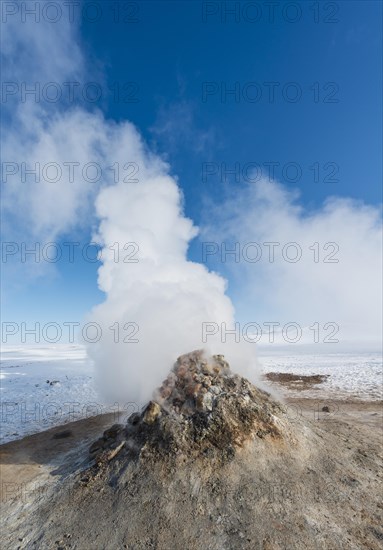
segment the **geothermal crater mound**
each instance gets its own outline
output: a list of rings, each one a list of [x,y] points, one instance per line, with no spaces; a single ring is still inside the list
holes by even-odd
[[[100,465],[109,461],[117,455],[134,458],[143,453],[149,455],[181,456],[185,453],[219,459],[223,461],[231,459],[248,439],[265,438],[275,441],[283,439],[283,430],[288,430],[281,405],[271,400],[269,394],[256,388],[247,380],[231,372],[229,365],[220,354],[208,359],[202,351],[196,351],[180,357],[159,389],[155,391],[154,396],[141,414],[133,413],[125,426],[116,424],[104,432],[103,437],[93,443],[90,449],[90,458]]]

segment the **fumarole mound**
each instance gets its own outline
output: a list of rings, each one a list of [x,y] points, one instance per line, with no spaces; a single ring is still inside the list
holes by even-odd
[[[214,458],[221,461],[230,460],[249,438],[265,438],[277,442],[283,437],[283,432],[288,429],[284,416],[284,409],[277,403],[271,400],[269,394],[256,388],[247,380],[231,372],[229,365],[220,355],[207,359],[201,350],[179,357],[174,367],[162,385],[155,393],[153,398],[141,414],[135,413],[130,417],[126,426],[116,425],[105,431],[103,436],[90,447],[90,455],[99,466],[119,454],[128,458],[162,455],[169,459],[189,456]]]

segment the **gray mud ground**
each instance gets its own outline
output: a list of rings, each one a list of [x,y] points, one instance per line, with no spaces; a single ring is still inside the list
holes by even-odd
[[[106,415],[73,423],[0,446],[1,463],[2,545],[3,550],[32,549],[158,549],[162,550],[311,549],[377,550],[383,547],[382,511],[382,404],[378,402],[346,401],[323,402],[312,399],[285,399],[285,414],[296,435],[281,444],[269,444],[267,439],[247,443],[236,454],[234,459],[224,464],[185,456],[176,462],[149,460],[110,467],[85,484],[79,481],[87,467],[89,445],[116,419]]]

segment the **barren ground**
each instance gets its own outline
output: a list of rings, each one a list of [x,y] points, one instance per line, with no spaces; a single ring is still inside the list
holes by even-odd
[[[245,446],[232,463],[223,466],[220,471],[204,462],[185,460],[178,470],[163,463],[157,472],[155,462],[144,471],[135,464],[108,473],[108,478],[100,476],[91,486],[79,487],[79,472],[85,470],[89,447],[116,418],[109,414],[75,422],[6,444],[0,447],[2,523],[2,546],[5,550],[28,549],[130,549],[157,548],[161,550],[232,549],[361,549],[379,550],[383,544],[382,513],[382,403],[375,401],[320,401],[313,399],[293,399],[285,398],[285,413],[291,425],[295,423],[306,439],[292,456],[287,449],[267,447],[266,443]]]

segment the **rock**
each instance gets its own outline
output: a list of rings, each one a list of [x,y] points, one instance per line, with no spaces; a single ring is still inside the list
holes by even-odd
[[[97,454],[101,453],[104,448],[104,441],[101,437],[100,439],[96,440],[91,446],[89,450],[89,454],[92,456],[96,456]]]
[[[103,435],[105,439],[110,439],[114,440],[121,433],[124,428],[124,426],[120,424],[115,424],[111,426],[111,427],[104,431]]]
[[[168,384],[165,382],[160,388],[158,392],[160,398],[165,399],[166,399],[170,396],[172,391],[172,387]]]
[[[132,413],[128,420],[128,423],[134,426],[135,426],[139,423],[141,419],[141,415],[139,413],[135,412],[136,413]]]
[[[196,407],[198,411],[212,411],[213,407],[213,397],[211,393],[207,392],[207,393],[199,395],[197,398],[196,403]]]
[[[195,409],[195,405],[194,400],[190,399],[186,400],[188,401],[185,401],[180,410],[180,414],[185,415],[183,416],[188,416],[192,415]]]
[[[143,420],[146,424],[150,424],[154,423],[156,419],[157,419],[161,412],[161,408],[159,404],[154,401],[150,401],[144,412]]]
[[[197,397],[201,390],[202,386],[201,384],[194,382],[190,382],[185,388],[185,395],[188,397]]]
[[[106,457],[108,461],[111,461],[121,450],[125,444],[125,441],[122,441],[116,448],[111,450],[108,452]]]
[[[70,437],[74,434],[73,433],[71,430],[65,430],[57,432],[53,435],[53,439],[61,439],[65,438]]]
[[[205,388],[210,388],[211,386],[211,381],[209,377],[205,375],[203,378],[202,383]]]

